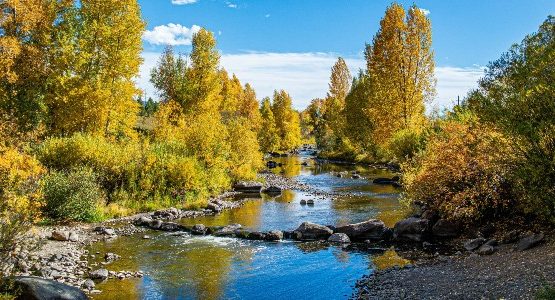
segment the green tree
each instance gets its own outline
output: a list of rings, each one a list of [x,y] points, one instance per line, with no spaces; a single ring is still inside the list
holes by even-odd
[[[555,17],[549,16],[537,32],[528,36],[519,44],[514,46],[498,60],[489,65],[485,76],[480,82],[480,88],[469,95],[468,104],[484,122],[492,124],[499,128],[512,139],[512,145],[525,159],[518,164],[518,170],[515,174],[514,182],[519,188],[524,201],[522,205],[525,210],[555,221],[555,192],[552,187],[555,180],[555,104],[554,100],[555,94],[553,60],[555,56]]]

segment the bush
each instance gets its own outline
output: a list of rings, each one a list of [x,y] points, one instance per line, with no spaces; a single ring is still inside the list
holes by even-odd
[[[419,201],[436,210],[444,217],[466,223],[485,220],[490,217],[498,217],[509,213],[514,207],[514,198],[512,194],[510,178],[516,156],[511,150],[508,140],[501,134],[489,127],[480,124],[476,117],[468,113],[460,113],[459,115],[439,123],[439,131],[430,136],[426,149],[409,162],[403,165],[405,191],[404,198],[410,202]]]
[[[44,169],[34,157],[24,154],[13,148],[0,148],[0,276],[4,275],[8,275],[11,263],[9,259],[13,250],[18,246],[25,246],[25,239],[24,234],[36,220],[40,217],[41,200],[41,191],[39,183],[40,176],[44,173]]]
[[[104,202],[104,194],[98,183],[96,174],[90,168],[81,168],[67,173],[63,172],[53,172],[43,178],[44,196],[46,204],[44,210],[46,215],[50,218],[55,220],[72,221],[98,221],[100,217],[97,207]]]
[[[400,130],[394,134],[389,142],[388,146],[388,150],[390,151],[394,158],[400,161],[404,161],[413,157],[420,151],[422,150],[424,145],[424,141],[423,136],[411,130]]]

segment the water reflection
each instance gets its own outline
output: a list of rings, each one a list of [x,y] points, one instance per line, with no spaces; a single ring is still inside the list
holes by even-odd
[[[334,246],[321,242],[298,243],[294,242],[269,243],[217,237],[202,237],[152,232],[150,240],[143,240],[140,235],[129,237],[120,237],[115,242],[94,244],[89,251],[102,253],[113,252],[122,255],[121,259],[107,266],[109,270],[144,271],[148,273],[143,279],[111,280],[98,286],[104,292],[93,299],[267,299],[280,294],[283,298],[301,296],[307,299],[340,299],[349,297],[356,280],[373,270],[409,263],[397,255],[393,249],[370,254],[350,246]],[[391,227],[404,214],[398,202],[399,190],[391,186],[379,186],[371,183],[372,178],[394,176],[386,170],[370,169],[359,166],[320,164],[308,157],[274,158],[284,166],[273,170],[317,188],[333,192],[334,197],[316,196],[303,192],[286,190],[278,197],[252,197],[239,209],[226,211],[220,215],[181,220],[186,226],[200,223],[210,226],[223,226],[234,223],[242,224],[247,229],[265,231],[276,229],[283,230],[294,230],[301,222],[308,221],[326,225],[344,225],[378,217]],[[366,179],[337,178],[329,172],[357,172]],[[300,200],[315,199],[315,206],[301,205]]]

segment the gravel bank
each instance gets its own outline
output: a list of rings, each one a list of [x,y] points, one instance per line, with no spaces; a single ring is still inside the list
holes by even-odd
[[[533,299],[537,291],[543,287],[543,282],[547,281],[550,285],[555,285],[555,242],[552,237],[548,242],[535,248],[524,251],[513,250],[513,245],[502,245],[497,252],[490,256],[464,255],[432,260],[425,263],[407,268],[381,271],[362,279],[358,284],[358,292],[353,298],[360,299]]]

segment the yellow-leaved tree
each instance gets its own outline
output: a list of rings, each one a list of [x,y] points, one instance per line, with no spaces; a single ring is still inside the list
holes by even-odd
[[[301,137],[300,120],[300,115],[292,107],[292,100],[289,94],[285,90],[278,91],[274,91],[272,109],[275,120],[276,127],[280,140],[280,150],[290,150],[301,145],[302,141]]]
[[[367,46],[366,53],[368,73],[372,83],[372,102],[367,111],[368,115],[377,125],[374,130],[373,139],[380,144],[387,144],[388,140],[399,130],[407,130],[419,132],[425,124],[425,108],[424,103],[432,99],[435,95],[434,58],[432,49],[431,28],[430,22],[422,10],[415,6],[410,7],[407,14],[401,5],[395,3],[387,8],[384,18],[380,21],[380,29],[374,38],[373,43]]]

